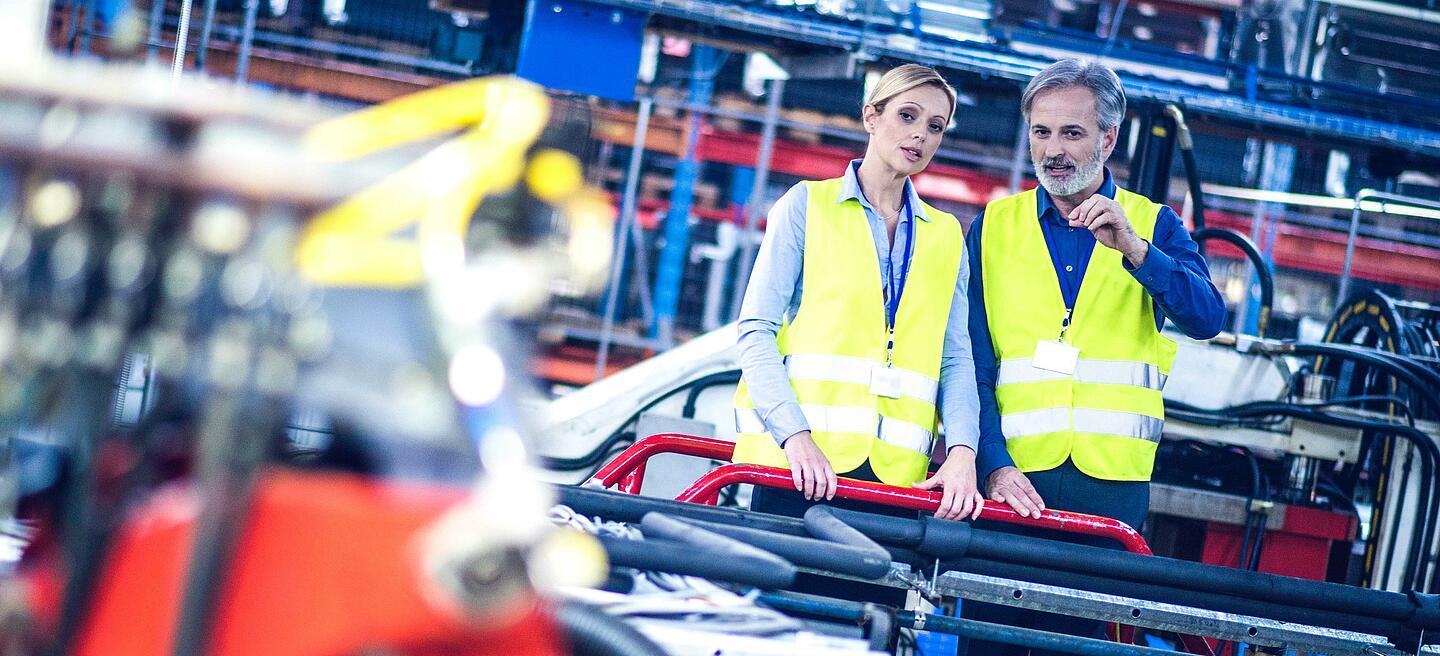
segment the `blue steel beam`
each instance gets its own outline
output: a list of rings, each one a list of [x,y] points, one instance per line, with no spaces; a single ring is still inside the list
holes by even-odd
[[[1020,81],[1028,80],[1051,61],[987,43],[915,38],[909,35],[865,30],[851,25],[819,21],[801,16],[786,15],[741,4],[711,0],[593,0],[600,4],[616,6],[689,21],[820,46],[833,47],[876,57],[886,57]],[[1382,121],[1271,101],[1246,99],[1245,95],[1122,72],[1128,97],[1135,100],[1182,104],[1188,112],[1310,135],[1371,144],[1386,144],[1431,156],[1440,156],[1440,131],[1393,124]]]
[[[683,275],[689,252],[689,221],[693,200],[695,184],[699,176],[698,142],[701,129],[702,116],[701,112],[691,112],[686,151],[676,168],[669,209],[664,226],[664,245],[658,262],[654,292],[655,314],[650,336],[664,349],[673,344],[673,329]],[[721,51],[697,43],[692,50],[692,71],[687,102],[695,106],[704,106],[709,104],[717,75],[726,55]]]

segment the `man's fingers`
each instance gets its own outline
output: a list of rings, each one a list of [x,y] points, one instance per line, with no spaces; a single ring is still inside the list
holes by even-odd
[[[1024,494],[1035,506],[1037,510],[1043,512],[1045,508],[1044,501],[1042,497],[1038,493],[1028,482],[1022,489]]]
[[[916,489],[930,490],[934,488],[938,480],[939,479],[933,476],[911,486]]]
[[[1070,213],[1069,218],[1080,220],[1083,220],[1089,208],[1097,202],[1097,196],[1092,196],[1084,201],[1073,210]]]

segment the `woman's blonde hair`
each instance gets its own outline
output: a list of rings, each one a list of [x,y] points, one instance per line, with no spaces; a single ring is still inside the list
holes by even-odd
[[[914,64],[904,64],[885,73],[875,85],[866,100],[866,104],[873,106],[877,113],[883,113],[886,104],[896,96],[915,88],[927,85],[935,86],[944,92],[950,102],[948,117],[952,117],[957,101],[957,92],[936,70],[922,65]]]

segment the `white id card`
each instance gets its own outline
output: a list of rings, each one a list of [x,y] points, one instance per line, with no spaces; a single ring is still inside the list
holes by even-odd
[[[1079,349],[1063,342],[1050,340],[1041,340],[1037,342],[1032,364],[1036,368],[1066,375],[1073,375],[1076,369],[1079,355]]]
[[[899,398],[901,394],[901,375],[899,371],[885,366],[873,366],[870,383],[870,392],[878,396],[889,398]]]

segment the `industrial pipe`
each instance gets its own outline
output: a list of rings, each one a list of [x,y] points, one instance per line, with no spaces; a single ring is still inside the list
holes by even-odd
[[[793,565],[782,561],[782,566],[776,566],[773,560],[764,560],[701,548],[694,545],[665,540],[637,540],[601,535],[599,539],[606,551],[612,565],[650,571],[660,571],[725,581],[766,589],[783,589],[792,585],[797,573]]]
[[[1175,124],[1177,131],[1177,141],[1181,151],[1183,164],[1187,175],[1187,182],[1192,203],[1192,215],[1193,231],[1198,232],[1206,228],[1204,214],[1203,191],[1194,150],[1193,138],[1180,108],[1174,104],[1167,104],[1165,110]],[[1202,258],[1205,253],[1203,243],[1198,246]]]
[[[876,543],[873,550],[842,544],[695,519],[688,518],[681,521],[774,554],[799,566],[874,580],[885,577],[891,570],[891,555]]]
[[[651,656],[665,651],[623,620],[610,616],[598,608],[574,602],[560,604],[555,613],[555,618],[576,656]]]
[[[1264,337],[1266,327],[1273,307],[1274,289],[1273,275],[1263,257],[1251,240],[1234,230],[1216,227],[1202,228],[1197,227],[1192,236],[1201,247],[1203,256],[1203,241],[1217,239],[1235,245],[1250,260],[1259,278],[1261,295],[1260,302],[1260,311],[1257,321],[1257,337]]]

